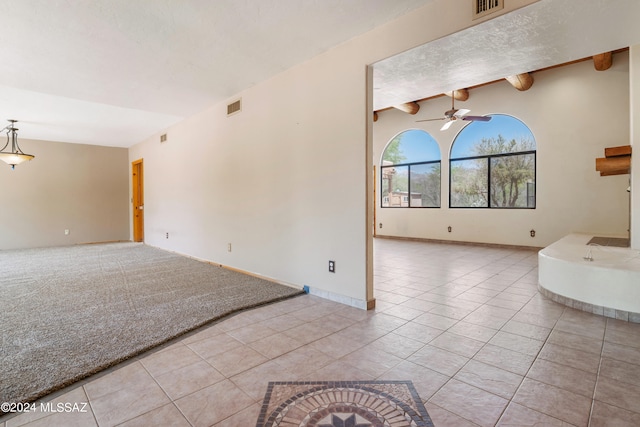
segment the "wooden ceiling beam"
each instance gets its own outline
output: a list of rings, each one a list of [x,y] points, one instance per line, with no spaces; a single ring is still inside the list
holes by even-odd
[[[520,74],[514,75],[506,77],[505,78],[513,87],[520,91],[525,91],[529,89],[533,84],[534,80],[530,73],[522,73]]]
[[[464,88],[465,89],[462,89],[446,92],[445,93],[446,96],[452,97],[456,100],[460,101],[464,101],[468,100],[469,96],[469,93],[468,89]]]
[[[608,69],[612,66],[612,56],[613,58],[612,52],[606,52],[593,56],[594,66],[597,71],[604,71]]]
[[[415,102],[408,102],[403,104],[395,105],[394,108],[406,112],[406,113],[414,115],[419,111],[420,107],[418,103],[414,101]]]

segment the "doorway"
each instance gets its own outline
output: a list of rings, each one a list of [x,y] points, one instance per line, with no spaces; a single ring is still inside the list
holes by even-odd
[[[132,162],[132,187],[133,221],[133,242],[144,242],[144,197],[143,166],[143,160],[140,159]]]

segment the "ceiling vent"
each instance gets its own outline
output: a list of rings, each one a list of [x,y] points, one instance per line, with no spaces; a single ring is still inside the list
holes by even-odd
[[[504,0],[472,0],[473,8],[473,19],[477,19],[488,15],[500,10],[504,9]]]
[[[160,135],[160,142],[163,143],[167,141],[167,134],[164,134]]]
[[[231,116],[232,115],[240,112],[241,110],[241,99],[238,99],[232,103],[227,105],[227,116]]]

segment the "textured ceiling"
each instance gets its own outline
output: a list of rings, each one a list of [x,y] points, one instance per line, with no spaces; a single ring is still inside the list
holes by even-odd
[[[416,48],[374,64],[374,110],[380,109],[500,79],[510,75],[532,71],[640,43],[640,0],[542,0],[526,7],[498,17],[479,25]]]
[[[60,0],[0,0],[4,19],[0,31],[2,61],[0,67],[0,119],[19,119],[20,138],[26,138],[128,147],[173,124],[332,47],[434,0],[104,0],[96,1]],[[640,26],[635,21],[640,14],[640,0],[542,0],[531,5],[374,65],[374,102],[377,109],[401,103],[598,53],[640,43]]]
[[[129,146],[175,123],[332,47],[434,0],[102,0],[96,1],[60,0],[0,0],[4,17],[0,30],[2,63],[0,61],[0,110],[6,119],[19,119],[20,137],[104,145]]]

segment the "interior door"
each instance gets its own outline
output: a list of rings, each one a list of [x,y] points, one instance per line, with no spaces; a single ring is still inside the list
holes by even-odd
[[[143,159],[132,162],[132,178],[133,192],[132,190],[133,198],[133,242],[144,242],[144,202],[143,169]]]

